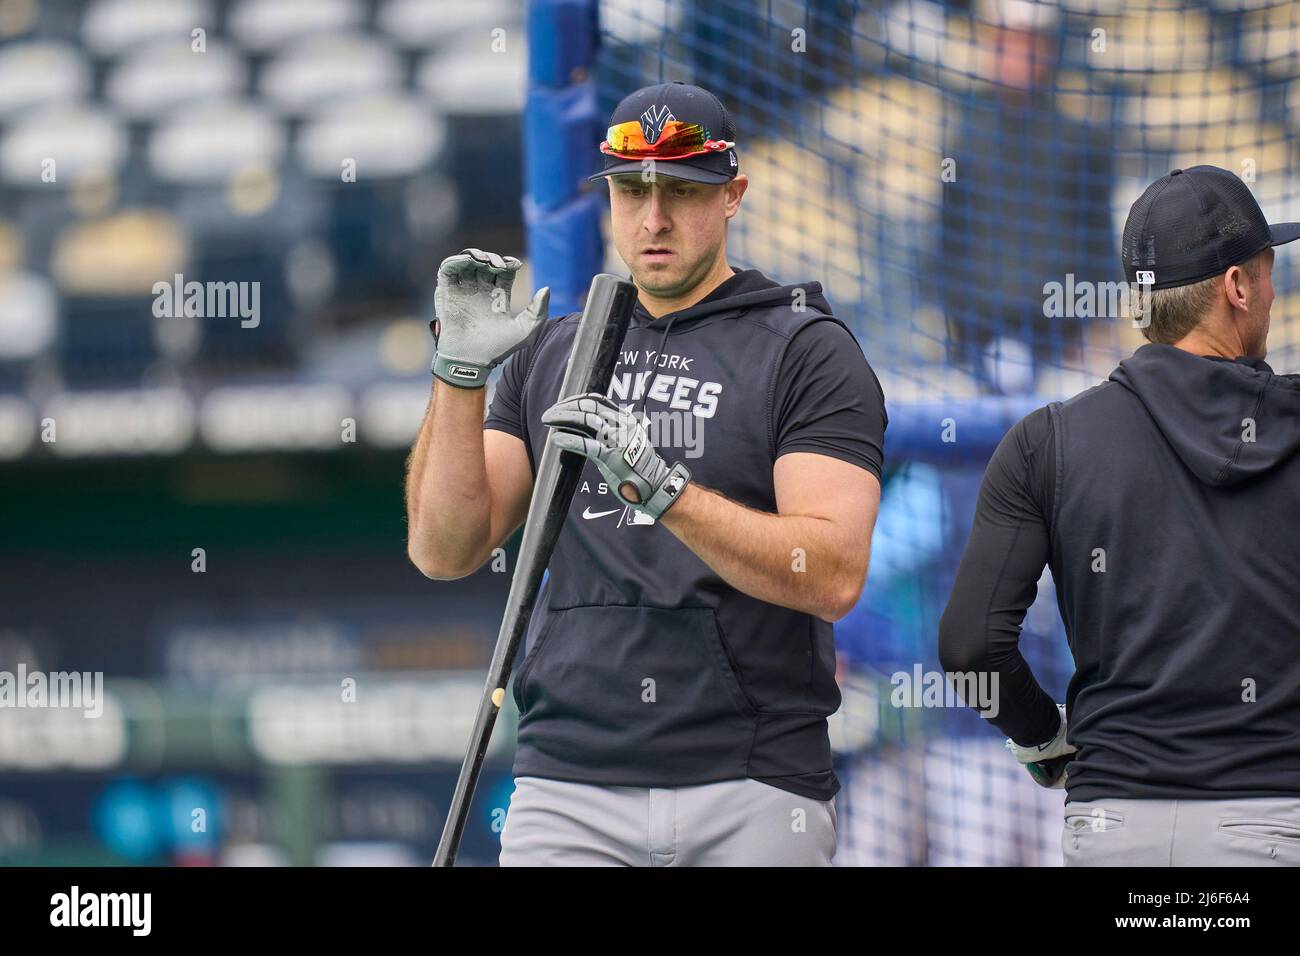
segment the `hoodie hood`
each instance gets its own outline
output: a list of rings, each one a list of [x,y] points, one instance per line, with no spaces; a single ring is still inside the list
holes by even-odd
[[[682,327],[700,319],[725,313],[730,317],[741,314],[748,309],[780,301],[789,302],[793,301],[796,290],[803,290],[805,296],[803,305],[813,310],[831,315],[831,308],[824,296],[820,283],[814,281],[789,285],[780,285],[754,269],[738,271],[699,303],[680,311],[655,318],[646,311],[639,300],[634,309],[633,318],[635,325],[662,328],[670,324],[674,327]]]
[[[1186,467],[1208,486],[1233,486],[1270,470],[1300,450],[1300,375],[1277,375],[1262,359],[1239,357],[1234,360],[1196,355],[1170,345],[1147,344],[1119,364],[1109,379],[1135,394]]]

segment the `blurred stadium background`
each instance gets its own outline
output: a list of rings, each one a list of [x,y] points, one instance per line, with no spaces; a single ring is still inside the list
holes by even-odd
[[[1125,316],[1083,304],[1050,315],[1043,286],[1120,281],[1117,241],[1128,206],[1148,182],[1171,168],[1213,162],[1247,178],[1270,219],[1300,219],[1294,176],[1300,115],[1300,4],[1265,0],[880,2],[809,0],[0,0],[0,671],[104,671],[109,695],[100,719],[49,709],[0,708],[0,863],[427,864],[437,841],[509,582],[490,568],[457,583],[429,583],[405,561],[402,462],[427,400],[431,279],[441,257],[468,245],[527,255],[516,304],[543,282],[554,287],[553,313],[577,305],[594,271],[625,272],[601,239],[602,193],[582,185],[612,103],[639,84],[678,78],[713,88],[737,115],[742,169],[753,181],[731,235],[732,260],[787,282],[818,279],[881,377],[890,409],[886,479],[868,586],[859,607],[837,627],[846,704],[832,726],[843,782],[839,864],[1058,865],[1061,794],[1039,790],[1003,751],[1001,737],[963,708],[894,707],[891,676],[939,671],[934,639],[987,457],[1006,428],[1025,411],[1098,382],[1143,340]],[[492,863],[508,793],[512,720],[506,714],[466,832],[462,863]],[[160,315],[155,283],[256,283],[258,317]],[[1059,700],[1071,669],[1049,575],[1025,624],[1025,654]],[[1296,261],[1277,257],[1270,361],[1278,372],[1300,371]]]

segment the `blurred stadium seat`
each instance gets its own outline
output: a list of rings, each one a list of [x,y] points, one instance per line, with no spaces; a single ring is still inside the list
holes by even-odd
[[[305,38],[280,51],[262,72],[259,95],[286,115],[299,115],[315,107],[338,99],[393,89],[399,86],[402,76],[401,59],[379,37],[361,32],[318,34]]]
[[[167,38],[147,44],[122,57],[111,69],[105,87],[105,100],[121,115],[136,121],[155,121],[181,106],[198,104],[209,100],[237,98],[247,87],[249,71],[232,46],[217,41],[209,42],[201,54],[194,51],[190,38],[180,39]]]
[[[0,388],[16,390],[23,380],[23,375],[29,364],[46,354],[53,344],[57,329],[57,296],[49,281],[41,274],[13,269],[2,269],[0,273]]]
[[[91,70],[86,60],[73,45],[55,41],[31,41],[0,47],[0,120],[8,119],[28,108],[56,102],[80,99],[91,92]]]
[[[208,30],[213,26],[215,7],[209,0],[95,0],[87,5],[82,24],[82,37],[88,50],[97,57],[110,59],[127,53],[140,44],[154,40],[183,38],[188,42],[196,29]]]
[[[246,49],[260,53],[265,53],[292,41],[315,33],[356,27],[363,21],[365,12],[362,4],[353,0],[240,0],[229,14],[229,28],[232,36]]]
[[[511,0],[448,0],[435,4],[414,0],[383,0],[377,16],[377,27],[393,42],[405,48],[420,50],[445,48],[454,44],[458,37],[463,40],[470,36],[482,37],[483,27],[504,29],[518,45],[523,43],[523,35],[515,28],[521,24],[522,5]]]

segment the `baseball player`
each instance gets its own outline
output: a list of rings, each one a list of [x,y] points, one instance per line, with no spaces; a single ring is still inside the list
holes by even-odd
[[[941,625],[940,656],[949,673],[999,675],[999,710],[990,721],[1010,737],[1006,745],[1041,785],[1066,788],[1063,848],[1066,865],[1300,865],[1300,526],[1300,376],[1275,374],[1264,360],[1271,305],[1273,247],[1300,238],[1300,223],[1269,225],[1246,185],[1228,170],[1202,166],[1174,170],[1151,185],[1132,207],[1123,232],[1123,262],[1129,282],[1142,291],[1145,345],[1121,363],[1104,384],[1029,414],[1005,436],[987,467],[969,540]],[[1063,707],[1044,694],[1017,648],[1020,625],[1045,564],[1050,566],[1076,667]]]
[[[834,318],[817,282],[786,286],[727,265],[727,222],[738,213],[749,181],[739,171],[735,126],[720,100],[702,88],[669,82],[641,89],[619,103],[600,149],[609,186],[611,236],[638,289],[638,302],[608,393],[557,397],[579,315],[546,322],[546,289],[517,317],[492,308],[509,288],[519,261],[475,250],[445,260],[438,273],[433,398],[411,457],[407,486],[410,558],[430,578],[453,579],[472,573],[521,525],[545,441],[588,458],[514,674],[513,694],[520,713],[514,792],[502,836],[502,865],[829,865],[835,850],[835,793],[827,719],[839,706],[832,628],[861,595],[879,497],[885,413],[880,385],[850,331]],[[486,420],[483,384],[489,370],[507,357]]]

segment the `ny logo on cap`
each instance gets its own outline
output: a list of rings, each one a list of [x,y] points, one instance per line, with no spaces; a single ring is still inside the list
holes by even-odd
[[[640,123],[647,145],[654,145],[661,134],[664,126],[670,120],[675,119],[668,107],[664,105],[656,108],[652,106],[641,114]]]

